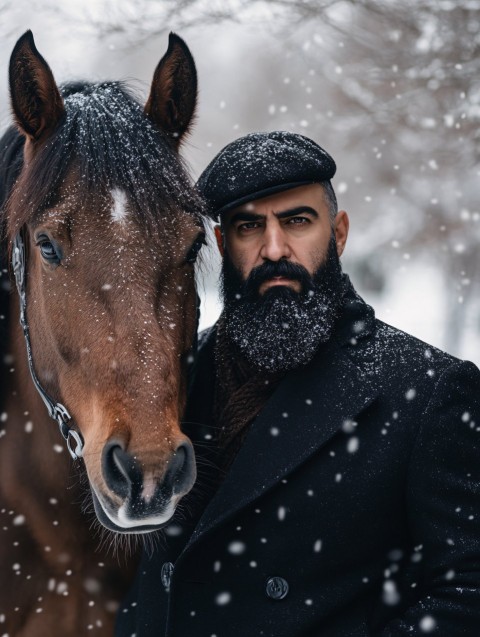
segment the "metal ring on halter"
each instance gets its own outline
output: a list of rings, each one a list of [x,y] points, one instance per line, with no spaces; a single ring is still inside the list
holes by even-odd
[[[71,416],[65,407],[62,404],[58,403],[54,407],[51,416],[53,419],[57,420],[60,431],[66,442],[67,447],[71,457],[75,460],[79,459],[83,454],[84,441],[81,433],[74,430],[67,423],[71,420]],[[72,437],[75,442],[75,449],[73,449],[72,442]]]
[[[71,457],[75,460],[79,459],[83,454],[83,439],[80,433],[74,430],[69,429],[68,436],[66,440],[66,444]],[[73,448],[72,443],[72,438],[75,443],[75,448]]]

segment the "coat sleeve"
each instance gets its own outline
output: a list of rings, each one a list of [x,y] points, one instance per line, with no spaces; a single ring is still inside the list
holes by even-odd
[[[418,601],[404,611],[401,616],[391,621],[378,633],[378,637],[409,637],[430,634],[440,637],[478,637],[480,633],[480,371],[470,362],[455,362],[441,375],[427,407],[415,444],[410,464],[407,488],[407,502],[409,521],[414,541],[422,555],[423,577],[418,583],[419,595]]]

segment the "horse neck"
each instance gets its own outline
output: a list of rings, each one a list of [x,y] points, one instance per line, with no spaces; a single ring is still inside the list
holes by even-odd
[[[80,487],[78,469],[74,469],[56,423],[50,419],[30,377],[22,331],[19,325],[17,308],[10,318],[10,341],[13,360],[0,413],[6,414],[0,428],[4,432],[0,438],[0,526],[4,527],[0,548],[0,573],[10,573],[14,562],[21,563],[30,575],[15,587],[9,587],[0,575],[0,608],[7,618],[5,625],[9,634],[35,635],[60,634],[70,637],[87,637],[89,624],[103,625],[104,634],[113,634],[114,604],[122,599],[133,576],[137,558],[132,554],[129,561],[120,562],[105,543],[101,548],[98,534],[92,531],[91,519],[81,509],[86,487]],[[61,596],[56,591],[45,593],[52,583],[68,584],[68,597]],[[34,612],[38,599],[42,599],[41,629],[37,625],[38,617]],[[85,589],[85,582],[92,582],[99,589],[94,593]]]
[[[19,324],[19,313],[16,303],[13,303],[9,325],[9,339],[12,362],[3,396],[0,447],[0,507],[14,511],[16,515],[24,516],[29,522],[29,527],[38,531],[45,530],[48,537],[38,537],[39,542],[50,542],[52,525],[57,510],[62,512],[63,525],[71,526],[77,538],[83,526],[88,534],[87,525],[80,511],[82,496],[79,479],[55,422],[51,420],[41,399],[36,390],[30,377],[23,334]],[[68,537],[64,530],[59,536]]]

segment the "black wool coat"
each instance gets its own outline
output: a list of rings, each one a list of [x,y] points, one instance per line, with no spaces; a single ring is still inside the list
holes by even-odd
[[[173,522],[160,546],[144,555],[131,594],[118,616],[116,637],[410,637],[431,634],[439,637],[480,636],[480,372],[472,363],[460,361],[374,318],[373,311],[351,289],[336,333],[308,365],[287,374],[252,425],[232,467],[192,530]],[[189,407],[189,418],[197,423],[190,435],[197,438],[200,467],[211,417],[214,365],[214,329],[201,342]]]

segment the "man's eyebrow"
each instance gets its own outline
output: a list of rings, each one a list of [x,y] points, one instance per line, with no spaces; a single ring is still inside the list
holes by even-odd
[[[245,210],[240,210],[232,216],[229,222],[231,225],[239,221],[255,221],[259,220],[264,219],[264,215],[262,215]]]
[[[299,206],[278,213],[274,213],[278,219],[283,219],[295,216],[299,214],[308,214],[315,218],[318,218],[318,212],[310,206]],[[229,222],[231,224],[238,222],[244,221],[248,222],[262,220],[266,217],[260,214],[251,212],[246,210],[240,210],[232,216]]]
[[[310,215],[315,218],[319,218],[318,212],[313,208],[309,206],[299,206],[292,209],[289,209],[278,213],[274,213],[277,218],[282,219],[287,218],[301,214],[306,214]]]

